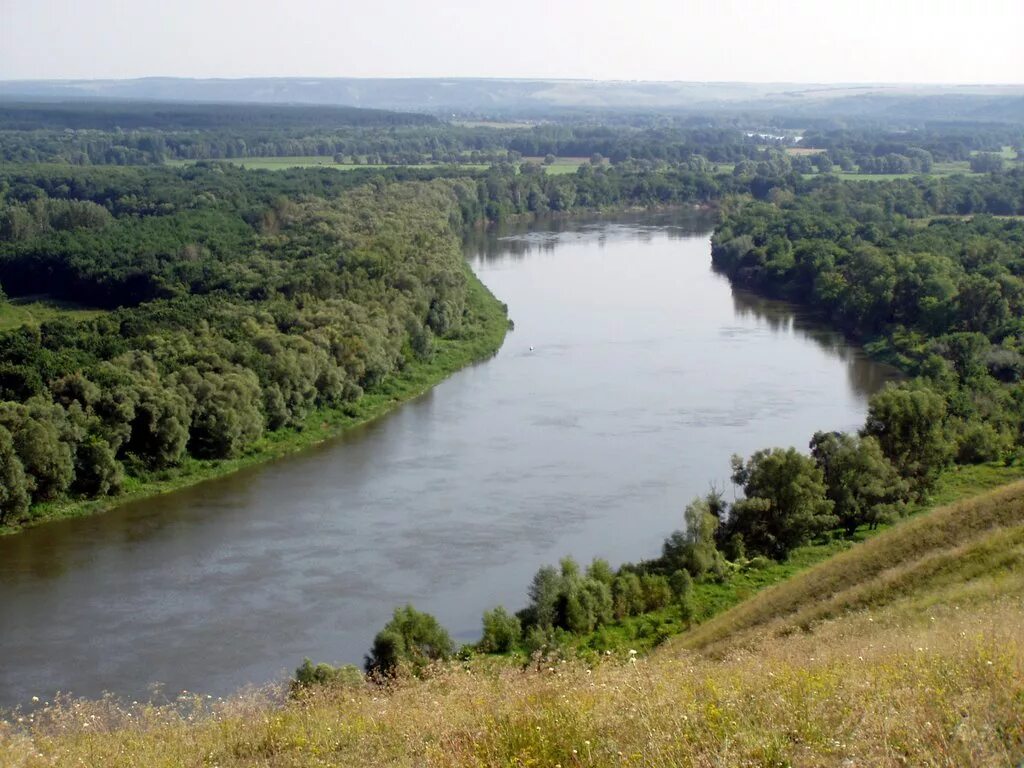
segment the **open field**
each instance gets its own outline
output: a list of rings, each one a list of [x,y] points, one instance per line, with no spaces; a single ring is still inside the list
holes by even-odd
[[[1012,146],[1002,146],[999,153],[1005,161],[1015,161],[1019,159],[1017,151]],[[970,153],[973,155],[979,154],[979,151],[974,151]]]
[[[926,174],[909,173],[905,174],[864,174],[854,171],[833,170],[831,174],[845,180],[860,181],[887,181],[901,179],[909,179],[918,176],[936,177],[960,174],[972,176],[985,175],[972,173],[966,161],[956,163],[936,163],[931,172]],[[815,173],[804,173],[803,178],[811,178],[821,174]]]
[[[244,694],[224,702],[186,693],[167,706],[66,701],[0,722],[0,765],[22,768],[50,766],[355,766],[360,765],[483,766],[885,766],[1013,766],[1024,755],[1024,485],[1020,483],[909,520],[730,611],[642,658],[619,652],[592,664],[551,660],[522,669],[487,658],[436,669],[426,680],[400,679],[383,689],[369,684],[338,684],[284,704],[269,691]]]
[[[590,159],[582,157],[557,157],[552,165],[544,165],[546,173],[554,175],[558,175],[575,173],[578,168],[582,165],[589,164]],[[543,157],[523,157],[525,161],[537,163],[543,165]]]
[[[37,326],[42,323],[62,317],[74,320],[86,320],[104,314],[104,310],[88,308],[72,303],[42,297],[15,298],[0,303],[0,331],[8,330],[26,325]]]
[[[223,159],[216,162],[226,162],[255,170],[280,170],[296,168],[329,168],[341,171],[369,168],[409,167],[416,168],[435,168],[448,167],[444,163],[426,163],[403,165],[336,163],[328,156],[282,156],[280,157],[254,157]],[[200,161],[186,160],[167,160],[164,164],[174,167],[184,167]],[[482,170],[488,168],[486,164],[467,164],[458,165],[469,170]]]
[[[281,157],[256,157],[223,159],[216,162],[226,162],[256,170],[279,170],[297,168],[329,168],[341,171],[369,168],[377,169],[395,167],[422,168],[426,169],[451,167],[443,163],[394,164],[367,164],[335,163],[331,157],[323,156],[283,156]],[[589,158],[575,157],[560,157],[551,165],[543,166],[547,173],[557,175],[575,173],[580,166],[589,163]],[[461,163],[456,166],[469,171],[486,170],[490,165],[485,163]],[[200,161],[186,160],[167,160],[165,164],[172,167],[186,167]],[[528,157],[523,160],[543,165],[543,157]]]

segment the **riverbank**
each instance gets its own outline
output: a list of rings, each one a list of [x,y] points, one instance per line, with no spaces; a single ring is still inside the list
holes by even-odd
[[[606,652],[623,652],[630,648],[647,653],[675,636],[699,634],[698,628],[768,589],[784,583],[813,568],[879,537],[908,521],[925,517],[941,508],[980,497],[1024,480],[1024,465],[989,464],[954,466],[944,471],[929,496],[915,505],[903,519],[873,528],[864,525],[851,538],[831,538],[796,547],[784,561],[764,561],[753,567],[750,563],[733,573],[724,581],[706,580],[694,584],[693,593],[694,612],[689,622],[682,621],[675,606],[628,617],[587,634],[572,638],[570,645],[573,653],[580,658],[592,659]]]
[[[454,339],[436,339],[434,353],[428,361],[414,361],[398,374],[389,378],[378,388],[339,408],[321,409],[310,414],[301,428],[286,428],[267,434],[241,457],[224,460],[200,460],[189,458],[179,466],[145,479],[128,478],[122,493],[111,497],[78,501],[61,500],[34,506],[32,519],[16,526],[0,526],[0,535],[9,535],[44,523],[105,512],[122,505],[189,487],[304,450],[337,437],[348,430],[379,418],[400,405],[421,395],[460,369],[491,357],[501,347],[508,329],[507,309],[480,281],[466,263],[468,316],[461,337]]]
[[[619,766],[633,761],[653,765],[1016,765],[1024,751],[1024,724],[1020,709],[1024,666],[1021,546],[1024,536],[1024,488],[1019,484],[944,507],[901,524],[672,641],[646,659],[629,650],[585,662],[578,660],[524,667],[482,658],[435,668],[426,680],[401,677],[385,687],[343,680],[284,703],[274,690],[250,691],[220,700],[187,693],[164,705],[66,699],[0,720],[0,750],[17,766],[171,766],[204,764],[245,768],[267,765],[422,765],[426,766],[545,765]]]

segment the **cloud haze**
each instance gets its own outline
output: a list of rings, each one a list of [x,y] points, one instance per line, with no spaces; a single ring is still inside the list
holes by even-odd
[[[1024,55],[1020,43],[1024,25],[1023,0],[986,0],[978,4],[943,0],[896,0],[756,2],[749,0],[635,0],[631,2],[526,0],[502,4],[460,0],[431,3],[414,0],[355,1],[181,0],[172,3],[149,0],[0,0],[0,79],[71,78],[122,78],[159,75],[201,77],[282,76],[477,76],[714,81],[1024,83]]]

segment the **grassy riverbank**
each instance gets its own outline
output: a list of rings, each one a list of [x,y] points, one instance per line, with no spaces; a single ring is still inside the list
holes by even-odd
[[[167,706],[121,706],[109,701],[65,702],[0,722],[0,765],[27,768],[70,765],[137,766],[341,766],[374,765],[473,766],[785,766],[1016,765],[1024,755],[1024,482],[915,516],[661,646],[646,659],[624,651],[589,662],[571,661],[524,668],[490,659],[438,668],[427,680],[401,679],[384,689],[368,684],[340,684],[316,689],[303,699],[284,703],[258,691],[219,702],[188,695]]]
[[[466,264],[468,317],[458,338],[435,340],[435,351],[429,360],[412,362],[377,388],[364,394],[360,399],[341,408],[317,410],[307,418],[301,429],[289,428],[268,433],[243,455],[235,459],[210,461],[188,458],[178,467],[141,479],[129,477],[120,495],[83,501],[60,501],[37,505],[33,510],[33,518],[22,526],[0,526],[0,535],[16,533],[24,528],[59,519],[83,516],[108,510],[119,505],[187,487],[296,452],[338,436],[346,430],[378,418],[404,402],[419,396],[461,368],[490,357],[500,348],[508,327],[507,310],[476,277]]]
[[[696,626],[702,625],[768,589],[784,583],[850,550],[857,550],[860,543],[869,542],[906,523],[907,519],[872,530],[862,526],[852,538],[838,537],[795,548],[783,562],[766,561],[756,566],[752,563],[741,567],[724,581],[704,580],[693,585],[694,614],[690,623],[681,621],[677,608],[670,607],[622,619],[586,635],[567,637],[569,653],[585,659],[593,659],[607,652],[620,653],[630,649],[647,652]],[[974,498],[1024,479],[1024,465],[991,464],[951,467],[942,474],[930,496],[909,512],[908,520],[927,519],[935,509]],[[520,651],[518,661],[525,662],[525,657]]]

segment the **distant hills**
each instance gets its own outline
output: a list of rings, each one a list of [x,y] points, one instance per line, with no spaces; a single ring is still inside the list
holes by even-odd
[[[564,113],[632,111],[685,113],[766,114],[795,117],[1024,122],[1024,85],[842,85],[775,83],[721,83],[451,78],[276,78],[198,79],[157,77],[126,80],[66,80],[0,81],[0,101],[136,100],[148,101],[326,105],[487,117],[512,116],[540,116]]]

